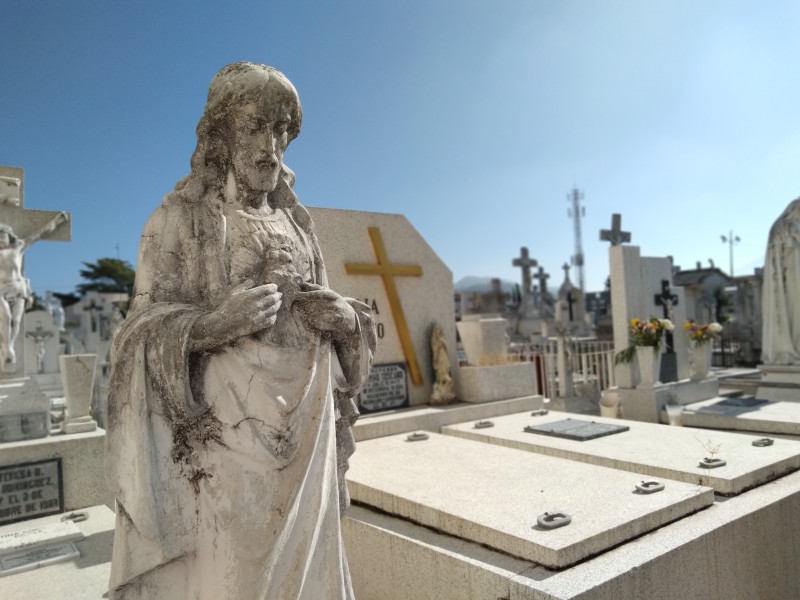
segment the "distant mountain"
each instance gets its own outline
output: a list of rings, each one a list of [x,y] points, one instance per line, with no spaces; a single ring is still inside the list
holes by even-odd
[[[491,277],[465,276],[453,285],[456,292],[462,293],[485,292],[491,291]],[[503,292],[510,293],[518,283],[506,280],[501,280],[501,288]]]

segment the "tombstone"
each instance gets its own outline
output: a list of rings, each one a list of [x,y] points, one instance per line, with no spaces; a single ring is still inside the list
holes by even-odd
[[[368,412],[429,403],[433,388],[434,376],[428,335],[433,322],[441,324],[451,363],[457,365],[452,273],[403,215],[309,207],[327,269],[330,287],[349,297],[356,298],[372,308],[377,328],[378,344],[369,383],[359,399],[359,409]],[[454,372],[458,397],[458,378]]]
[[[670,382],[661,381],[651,388],[640,384],[636,361],[615,366],[615,376],[623,413],[626,418],[656,422],[660,420],[663,407],[670,401],[686,404],[718,396],[719,384],[714,376],[701,381],[690,381],[689,348],[688,338],[682,325],[686,319],[685,308],[685,299],[682,288],[672,285],[672,262],[667,258],[641,256],[639,247],[612,243],[609,250],[612,306],[615,350],[619,352],[629,345],[628,324],[632,318],[648,319],[651,315],[662,318],[666,310],[675,326],[673,333],[673,344],[676,381]],[[660,352],[665,353],[663,341]]]
[[[62,212],[26,209],[24,203],[24,184],[23,169],[15,167],[0,166],[0,175],[3,179],[2,201],[0,205],[0,223],[5,227],[2,232],[5,248],[0,249],[3,285],[6,290],[4,300],[8,309],[7,317],[0,319],[0,354],[2,361],[0,372],[0,442],[11,442],[46,437],[50,428],[50,400],[41,393],[33,380],[28,377],[26,343],[27,339],[24,310],[32,297],[29,283],[23,273],[23,261],[24,253],[32,243],[41,240],[67,241],[70,237],[69,214]]]
[[[583,292],[571,282],[569,277],[570,265],[566,263],[561,267],[564,271],[564,280],[558,292],[558,304],[561,309],[560,321],[567,329],[570,335],[578,337],[588,337],[591,333],[586,318],[585,304]]]

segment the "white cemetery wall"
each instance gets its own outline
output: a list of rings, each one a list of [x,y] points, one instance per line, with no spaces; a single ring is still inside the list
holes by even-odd
[[[450,358],[452,378],[457,379],[456,342],[452,273],[429,245],[403,215],[321,208],[308,208],[314,221],[328,275],[330,287],[344,296],[358,299],[372,307],[377,327],[378,343],[372,377],[383,376],[397,382],[406,373],[407,393],[411,406],[430,402],[433,378],[430,345],[430,334],[432,323],[439,323],[442,327]],[[388,400],[386,408],[398,403],[403,391],[399,386]],[[378,254],[385,252],[386,269],[384,277],[379,273]],[[393,300],[387,292],[387,284],[396,286],[397,297]],[[414,360],[418,366],[419,379],[414,382]],[[369,274],[353,274],[358,270]],[[402,324],[400,310],[406,324]]]

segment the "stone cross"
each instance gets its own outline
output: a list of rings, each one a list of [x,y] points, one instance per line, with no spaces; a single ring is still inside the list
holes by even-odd
[[[379,227],[369,227],[368,231],[377,260],[375,264],[347,263],[345,267],[346,273],[353,275],[381,275],[400,341],[409,369],[409,375],[413,384],[418,385],[423,384],[422,376],[398,293],[394,278],[400,276],[407,276],[418,277],[422,276],[422,268],[417,265],[406,265],[392,264],[388,257]]]
[[[4,189],[0,206],[0,224],[10,227],[18,243],[4,251],[9,254],[6,258],[7,264],[3,266],[8,276],[13,279],[12,271],[18,271],[18,275],[22,275],[22,264],[24,253],[31,244],[39,240],[62,241],[69,241],[71,237],[71,223],[69,214],[62,211],[34,210],[24,208],[24,170],[18,167],[0,166],[0,178],[3,182]],[[17,352],[17,333],[24,330],[24,317],[22,305],[27,300],[15,293],[4,298],[11,314],[10,337],[4,350],[5,355],[1,378],[18,377],[24,374],[25,352]],[[12,281],[2,281],[3,285],[11,285]],[[23,343],[20,349],[24,350]]]
[[[631,241],[631,232],[622,231],[621,226],[621,214],[617,213],[612,213],[612,227],[610,230],[604,229],[600,231],[599,239],[602,241],[609,241],[612,246],[618,245]]]
[[[661,280],[661,293],[654,296],[654,305],[663,307],[663,318],[672,319],[672,307],[678,304],[678,296],[671,293],[669,280]],[[670,354],[674,353],[673,342],[673,335],[669,330],[666,334],[666,351]]]
[[[522,272],[523,304],[529,296],[531,291],[532,285],[531,268],[538,266],[538,262],[534,259],[530,258],[528,247],[520,247],[520,256],[512,260],[512,266],[520,267]]]
[[[539,282],[539,287],[541,295],[544,296],[547,292],[547,285],[546,281],[550,276],[540,265],[536,274],[536,277]]]

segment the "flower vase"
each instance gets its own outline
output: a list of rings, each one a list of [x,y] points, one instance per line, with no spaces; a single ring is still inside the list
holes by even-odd
[[[692,342],[690,357],[690,379],[693,381],[700,381],[706,378],[710,370],[711,364],[712,345],[710,342],[702,343],[695,342]]]
[[[79,354],[77,355],[59,355],[59,364],[65,395],[66,415],[63,432],[68,434],[88,432],[96,430],[97,424],[90,414],[92,393],[93,389],[97,355],[93,354]]]
[[[640,376],[640,380],[639,387],[652,387],[659,382],[661,354],[659,346],[636,346],[636,353]]]

